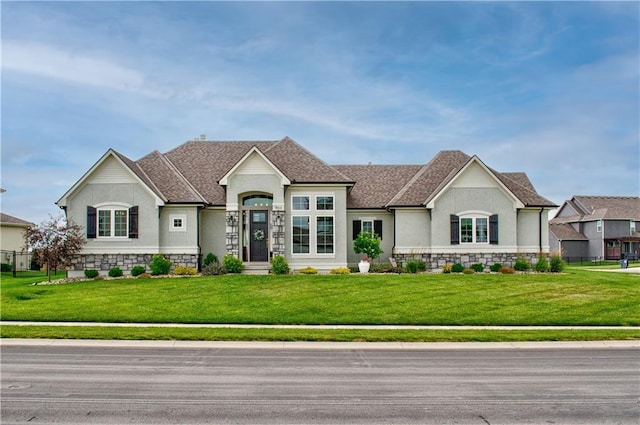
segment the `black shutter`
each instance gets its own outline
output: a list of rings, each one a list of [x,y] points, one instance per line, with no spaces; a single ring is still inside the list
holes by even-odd
[[[451,243],[452,245],[456,245],[460,243],[459,230],[459,217],[456,215],[450,215],[450,220],[451,226],[450,230],[451,234]]]
[[[355,240],[361,231],[361,221],[359,220],[353,220],[353,240]]]
[[[91,239],[96,238],[97,212],[96,208],[87,205],[87,221],[86,226],[87,236],[86,234],[87,239]]]
[[[382,220],[374,220],[374,231],[380,238],[382,241]]]
[[[134,206],[130,208],[129,209],[129,238],[138,238],[138,206]]]
[[[489,221],[489,234],[490,244],[496,245],[499,243],[498,240],[498,216],[499,215],[495,214],[490,216]]]

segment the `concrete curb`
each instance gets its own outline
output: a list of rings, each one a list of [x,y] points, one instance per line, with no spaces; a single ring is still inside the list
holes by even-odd
[[[189,341],[89,340],[48,339],[17,339],[0,339],[0,347],[9,346],[41,346],[64,347],[115,347],[146,348],[198,348],[243,349],[297,350],[314,349],[341,350],[469,350],[487,349],[494,350],[517,349],[541,349],[546,348],[569,349],[591,348],[614,349],[640,349],[640,340],[624,341],[564,341],[542,342],[437,342],[429,343],[415,342],[288,342],[284,341],[264,342],[241,341],[237,342],[217,341]]]

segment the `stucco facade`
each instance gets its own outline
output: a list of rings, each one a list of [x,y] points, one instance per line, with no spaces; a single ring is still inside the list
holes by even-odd
[[[382,262],[392,257],[402,264],[410,259],[422,259],[433,269],[452,262],[512,263],[517,256],[534,257],[549,250],[546,214],[553,204],[538,195],[524,174],[499,174],[488,168],[476,157],[470,157],[458,151],[443,151],[425,166],[386,166],[379,168],[364,166],[328,166],[290,139],[273,142],[190,142],[166,154],[155,152],[135,162],[114,151],[108,151],[58,202],[69,217],[87,229],[87,245],[75,263],[72,274],[81,275],[85,269],[94,268],[104,273],[116,265],[127,272],[135,265],[146,265],[154,254],[163,254],[176,264],[199,267],[203,256],[213,252],[220,259],[226,254],[236,256],[248,264],[267,264],[274,255],[284,255],[293,271],[310,266],[324,272],[358,262],[361,257],[353,251],[353,240],[360,230],[374,231],[381,236]]]

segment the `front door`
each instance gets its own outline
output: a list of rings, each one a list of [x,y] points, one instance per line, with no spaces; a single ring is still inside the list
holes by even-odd
[[[250,210],[250,224],[249,229],[250,249],[250,261],[255,262],[265,262],[269,260],[268,245],[269,234],[268,223],[268,210]]]

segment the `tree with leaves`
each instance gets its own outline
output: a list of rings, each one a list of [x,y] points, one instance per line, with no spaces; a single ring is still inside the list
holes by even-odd
[[[48,280],[51,281],[51,269],[57,270],[60,266],[70,266],[73,258],[79,254],[86,241],[84,237],[82,226],[66,220],[62,214],[56,217],[50,215],[48,220],[42,222],[38,225],[29,227],[25,231],[25,237],[26,247],[31,250],[32,256],[34,260],[40,263],[46,263]]]
[[[355,253],[360,254],[366,254],[364,261],[371,261],[378,257],[383,251],[380,247],[381,240],[379,236],[375,233],[371,231],[361,231],[358,235],[354,242],[354,249]]]

